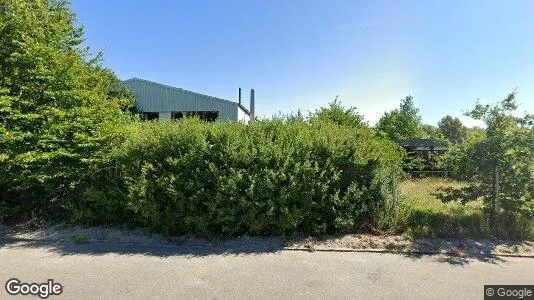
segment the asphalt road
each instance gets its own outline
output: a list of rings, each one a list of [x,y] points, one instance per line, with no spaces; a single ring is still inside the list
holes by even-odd
[[[17,278],[24,282],[45,282],[49,278],[63,285],[63,294],[48,299],[148,299],[152,298],[169,299],[326,299],[483,299],[483,284],[534,284],[534,259],[522,258],[484,258],[464,259],[441,256],[409,256],[393,254],[281,251],[277,249],[245,251],[239,250],[195,248],[170,245],[94,244],[83,245],[42,243],[37,244],[0,242],[0,281],[2,286],[11,278]],[[3,286],[0,295],[0,299],[25,298],[10,296]]]

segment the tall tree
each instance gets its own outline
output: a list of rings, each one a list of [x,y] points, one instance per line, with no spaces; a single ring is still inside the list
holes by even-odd
[[[407,96],[402,100],[399,108],[389,112],[387,112],[382,116],[377,125],[377,130],[385,133],[390,138],[394,140],[414,138],[419,138],[425,136],[421,122],[421,116],[419,110],[415,105],[412,96]]]
[[[458,144],[462,142],[466,139],[466,130],[460,120],[449,115],[447,115],[441,119],[438,123],[438,127],[440,132],[451,142],[455,144]]]
[[[4,203],[3,209],[24,206],[26,211],[41,209],[51,211],[65,205],[65,199],[75,199],[79,197],[84,184],[91,173],[89,169],[94,161],[100,159],[107,144],[111,142],[113,125],[128,119],[122,110],[132,105],[130,96],[117,86],[119,82],[113,73],[100,65],[100,55],[91,58],[89,49],[83,47],[83,29],[75,26],[76,19],[67,1],[55,0],[0,0],[0,184],[1,188],[0,201]]]

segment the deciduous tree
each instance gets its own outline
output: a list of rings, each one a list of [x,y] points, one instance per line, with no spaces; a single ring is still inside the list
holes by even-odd
[[[132,106],[131,97],[118,86],[119,81],[113,73],[100,65],[101,55],[92,57],[88,48],[82,48],[83,29],[75,25],[75,16],[71,11],[67,1],[55,0],[0,0],[0,184],[1,188],[0,201],[4,203],[4,214],[14,213],[18,209],[26,211],[44,210],[51,211],[66,206],[65,200],[78,198],[87,179],[92,174],[89,170],[94,161],[102,158],[102,154],[111,140],[113,126],[128,118],[122,111]]]
[[[399,108],[389,112],[387,112],[382,116],[377,125],[377,130],[385,133],[389,137],[394,140],[414,138],[420,138],[424,136],[424,133],[421,122],[421,116],[419,110],[415,105],[412,96],[407,96],[402,100]]]
[[[438,127],[441,134],[446,137],[449,141],[455,144],[458,144],[462,142],[466,139],[466,132],[465,128],[459,119],[448,115],[441,119],[438,123]]]
[[[514,115],[518,107],[515,98],[515,92],[509,94],[506,98],[497,104],[487,105],[476,104],[475,108],[466,114],[474,119],[484,121],[486,125],[485,135],[469,140],[468,142],[453,149],[449,155],[449,162],[454,173],[463,178],[471,181],[485,198],[488,207],[490,207],[493,191],[494,177],[497,167],[499,174],[500,196],[501,208],[503,212],[514,215],[519,214],[524,217],[534,218],[534,130],[531,124],[532,120],[530,115],[519,118]]]

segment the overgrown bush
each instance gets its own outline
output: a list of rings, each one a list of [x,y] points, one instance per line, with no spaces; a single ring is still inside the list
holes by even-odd
[[[386,209],[393,169],[400,164],[400,156],[396,146],[367,128],[357,130],[329,123],[317,122],[310,124],[299,122],[264,121],[248,125],[236,123],[204,123],[197,120],[185,120],[180,122],[140,123],[129,126],[124,133],[127,138],[115,150],[115,163],[125,191],[121,204],[139,224],[167,234],[231,235],[242,234],[276,234],[300,232],[313,234],[350,232],[376,226],[379,215]],[[105,206],[111,198],[104,197],[91,205]]]

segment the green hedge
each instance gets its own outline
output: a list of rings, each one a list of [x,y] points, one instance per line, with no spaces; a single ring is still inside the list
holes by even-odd
[[[386,209],[392,170],[400,164],[400,153],[395,145],[368,129],[353,129],[325,123],[306,124],[301,122],[285,123],[278,121],[258,122],[249,126],[238,123],[205,123],[194,119],[176,122],[138,123],[127,127],[124,132],[124,141],[115,148],[111,165],[115,170],[105,176],[115,177],[112,189],[103,184],[86,192],[91,209],[78,210],[78,218],[95,217],[94,212],[125,207],[118,218],[125,218],[137,224],[167,234],[229,235],[246,234],[275,234],[300,232],[313,234],[351,232],[370,226],[376,226],[380,214]],[[118,187],[124,191],[122,199]],[[96,220],[105,216],[98,213]]]

